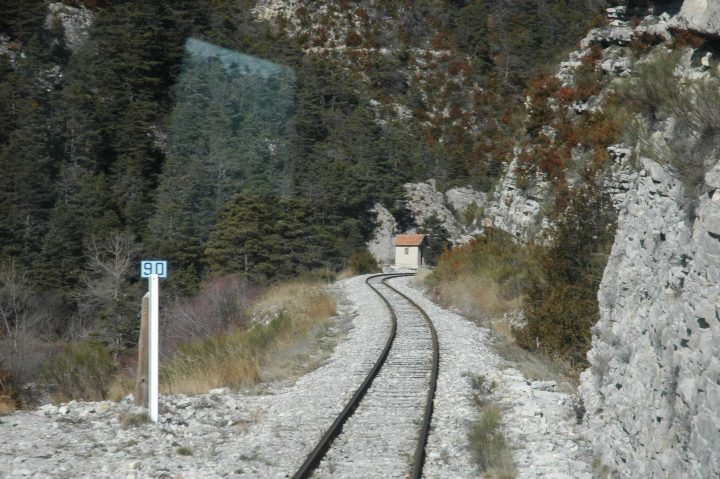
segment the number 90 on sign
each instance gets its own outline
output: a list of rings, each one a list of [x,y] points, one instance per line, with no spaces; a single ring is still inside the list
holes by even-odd
[[[141,263],[141,278],[149,278],[152,274],[156,274],[160,278],[167,278],[167,261],[153,260],[142,260]]]

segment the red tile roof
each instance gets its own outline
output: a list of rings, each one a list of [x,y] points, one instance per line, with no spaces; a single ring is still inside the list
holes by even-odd
[[[423,242],[425,238],[425,234],[411,234],[407,235],[398,235],[395,239],[395,246],[420,246]]]

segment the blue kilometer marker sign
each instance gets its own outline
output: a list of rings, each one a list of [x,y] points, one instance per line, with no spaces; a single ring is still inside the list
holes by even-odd
[[[141,263],[141,278],[149,278],[153,274],[157,274],[159,278],[167,278],[167,261],[163,260],[142,260]]]

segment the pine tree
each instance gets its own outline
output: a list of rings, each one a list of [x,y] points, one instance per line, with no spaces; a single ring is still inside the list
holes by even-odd
[[[274,279],[292,277],[303,272],[333,265],[337,267],[337,254],[333,245],[335,232],[334,228],[320,223],[318,212],[308,200],[296,197],[258,196],[240,194],[228,203],[221,212],[207,244],[205,260],[210,274],[238,273],[246,276],[255,282],[264,283]]]

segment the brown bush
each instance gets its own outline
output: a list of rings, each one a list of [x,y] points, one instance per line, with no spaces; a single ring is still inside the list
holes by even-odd
[[[358,19],[360,19],[362,23],[367,24],[369,19],[368,11],[366,9],[362,8],[358,8],[355,12],[355,16],[356,15]]]
[[[210,279],[204,284],[196,295],[189,299],[177,299],[171,302],[167,310],[164,314],[165,319],[162,323],[163,354],[168,355],[176,351],[179,345],[197,339],[210,337],[231,328],[243,328],[248,322],[248,309],[259,294],[259,289],[249,284],[247,280],[234,274]]]
[[[178,354],[165,364],[161,372],[163,377],[162,386],[166,393],[202,394],[213,388],[226,386],[233,387],[259,382],[261,367],[271,364],[281,364],[286,368],[294,366],[291,351],[312,333],[327,326],[329,319],[336,311],[335,301],[324,289],[324,283],[293,282],[276,286],[266,291],[260,299],[253,304],[253,310],[257,320],[252,327],[227,331],[215,336],[194,341],[182,346]]]
[[[67,401],[75,399],[94,400],[103,400],[107,398],[110,383],[117,368],[117,365],[104,345],[89,341],[67,343],[46,365],[43,375],[44,382],[54,387],[53,398],[58,401]]]
[[[687,47],[694,48],[698,48],[704,45],[706,41],[706,38],[692,32],[683,30],[677,33],[673,38],[673,49],[681,49]]]
[[[345,40],[345,45],[348,47],[359,47],[363,44],[363,39],[361,35],[355,31],[351,29],[348,33]]]
[[[585,356],[591,341],[591,327],[598,319],[597,291],[614,236],[615,226],[615,212],[609,197],[596,186],[591,185],[566,192],[558,199],[558,210],[564,213],[558,222],[551,245],[542,253],[541,260],[545,282],[533,284],[527,291],[525,306],[527,325],[514,331],[518,344],[525,348],[538,351],[566,361],[576,373],[587,365]]]
[[[431,47],[435,49],[450,49],[450,42],[447,34],[442,32],[438,32],[431,40]]]
[[[663,42],[664,38],[660,35],[648,32],[642,32],[644,33],[634,35],[628,47],[635,52],[639,56],[649,51],[653,47]]]
[[[15,381],[12,375],[7,371],[0,367],[0,415],[9,414],[21,406],[21,402]]]

